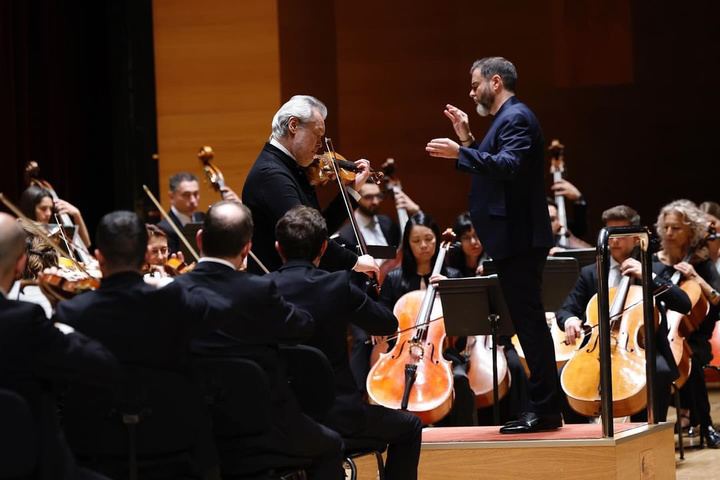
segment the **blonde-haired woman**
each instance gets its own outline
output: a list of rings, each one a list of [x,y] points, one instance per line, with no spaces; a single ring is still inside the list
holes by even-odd
[[[681,390],[681,403],[684,410],[681,415],[686,416],[689,408],[689,425],[700,425],[701,444],[706,441],[709,447],[716,448],[720,445],[720,434],[714,429],[710,415],[710,408],[704,376],[703,367],[713,358],[709,341],[718,316],[720,300],[720,276],[708,256],[708,249],[701,243],[707,232],[707,222],[701,210],[690,200],[676,200],[662,208],[658,217],[657,230],[662,242],[662,249],[656,256],[665,267],[660,276],[669,280],[675,272],[680,272],[683,278],[697,282],[710,305],[708,314],[698,328],[686,339],[693,352],[691,372],[685,385]]]

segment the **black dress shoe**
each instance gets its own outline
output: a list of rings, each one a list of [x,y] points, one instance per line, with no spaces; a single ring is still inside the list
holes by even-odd
[[[539,431],[554,430],[562,427],[562,414],[539,414],[531,412],[524,412],[519,420],[508,422],[500,429],[500,433],[507,434],[513,434],[530,433]]]
[[[720,447],[720,433],[711,425],[704,425],[700,427],[700,435],[701,437],[700,444],[702,447],[705,443],[709,448],[716,448]]]

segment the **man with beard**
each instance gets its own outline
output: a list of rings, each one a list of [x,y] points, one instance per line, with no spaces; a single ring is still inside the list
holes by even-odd
[[[327,107],[313,96],[297,95],[281,106],[272,121],[272,133],[252,167],[245,182],[242,194],[242,202],[250,208],[255,225],[252,241],[254,253],[271,272],[277,269],[283,264],[275,249],[275,224],[286,212],[296,205],[310,206],[321,211],[331,232],[337,230],[348,217],[341,191],[325,209],[321,209],[314,187],[307,177],[305,168],[313,163],[315,155],[323,145]],[[359,256],[343,248],[335,242],[330,242],[322,267],[327,270],[350,270],[380,273],[373,258],[367,255]],[[347,187],[350,195],[359,198],[357,193],[369,176],[369,161],[359,159],[356,164],[360,169],[351,185]],[[256,261],[250,261],[247,268],[254,273],[262,273]]]
[[[482,117],[492,113],[494,119],[482,142],[478,144],[470,131],[467,113],[449,104],[444,113],[450,119],[462,146],[448,138],[431,139],[426,148],[431,156],[456,159],[458,169],[473,174],[469,203],[469,210],[474,227],[483,245],[494,260],[500,284],[531,373],[529,384],[529,410],[516,421],[509,422],[500,429],[500,433],[526,433],[560,428],[562,424],[561,405],[553,344],[545,319],[545,310],[541,299],[542,273],[548,252],[552,245],[552,234],[544,190],[544,141],[540,126],[532,111],[515,97],[516,69],[512,63],[502,57],[488,57],[475,62],[472,67],[470,96],[476,104],[476,110]]]

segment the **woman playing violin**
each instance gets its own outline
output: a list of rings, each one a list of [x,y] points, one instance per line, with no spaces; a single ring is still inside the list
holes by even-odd
[[[681,404],[684,409],[690,409],[689,425],[700,425],[701,442],[706,441],[710,447],[717,448],[720,444],[720,434],[713,428],[703,368],[712,358],[710,339],[718,317],[718,306],[720,302],[720,276],[708,256],[707,248],[700,245],[708,230],[706,221],[702,211],[690,200],[677,200],[662,208],[658,217],[657,230],[662,242],[662,250],[656,255],[664,268],[658,274],[665,278],[669,278],[678,271],[684,279],[690,279],[698,283],[703,295],[710,305],[709,311],[697,329],[688,336],[687,341],[693,352],[690,374],[685,385],[681,390]],[[680,414],[688,415],[686,410]]]
[[[439,252],[440,234],[438,227],[431,217],[421,212],[411,216],[405,228],[402,242],[403,250],[407,253],[403,255],[402,265],[389,273],[383,284],[380,296],[380,302],[392,310],[399,299],[406,293],[416,290],[425,290],[428,284],[447,278],[460,278],[460,271],[450,267],[443,267],[440,275],[430,276]],[[455,395],[454,403],[449,416],[449,424],[456,426],[477,425],[477,416],[475,406],[475,396],[470,387],[466,371],[466,360],[455,348],[444,350],[444,357],[453,362],[453,376]]]
[[[58,199],[54,202],[50,192],[38,186],[32,185],[23,192],[20,199],[20,207],[23,213],[29,218],[42,224],[60,223],[54,218],[54,214],[59,215],[65,214],[69,216],[77,227],[80,238],[87,245],[91,244],[88,231],[80,211],[75,206],[64,200]]]

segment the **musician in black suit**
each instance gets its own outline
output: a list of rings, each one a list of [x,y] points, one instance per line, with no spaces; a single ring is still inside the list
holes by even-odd
[[[541,295],[542,274],[547,254],[552,245],[552,235],[544,191],[544,141],[539,122],[530,109],[515,97],[516,69],[512,63],[502,57],[490,57],[476,61],[471,68],[471,97],[475,102],[478,113],[482,115],[492,114],[494,119],[482,142],[478,144],[470,131],[467,114],[448,104],[444,114],[450,119],[462,145],[447,138],[433,139],[425,148],[432,156],[455,159],[457,168],[472,174],[472,185],[469,197],[469,211],[478,237],[496,265],[499,281],[530,370],[528,411],[521,418],[502,427],[500,433],[522,433],[560,428],[562,424],[560,390],[551,335],[547,327]]]
[[[164,230],[168,237],[168,248],[170,253],[177,253],[180,249],[181,240],[170,224],[170,220],[181,232],[187,223],[202,223],[205,213],[198,211],[199,199],[199,180],[193,173],[181,172],[170,177],[168,193],[171,207],[168,213],[169,219],[163,219],[157,225]],[[222,191],[224,199],[229,200],[240,201],[239,196],[226,185]]]
[[[22,478],[62,479],[105,478],[76,466],[72,455],[58,426],[57,411],[52,386],[58,379],[97,385],[108,385],[115,379],[117,372],[117,363],[112,354],[99,343],[78,333],[63,334],[45,316],[43,309],[36,304],[10,300],[5,296],[15,278],[23,271],[27,258],[25,254],[25,234],[13,218],[4,213],[0,213],[0,251],[4,253],[0,258],[0,337],[0,387],[17,391],[25,398],[34,414],[40,436],[37,440],[39,449],[38,467],[32,476]]]
[[[252,212],[255,225],[253,237],[254,253],[269,270],[273,271],[280,267],[281,260],[274,248],[275,238],[274,229],[278,220],[293,206],[304,205],[321,210],[314,187],[310,184],[304,168],[312,164],[316,153],[322,147],[327,109],[323,103],[311,96],[296,95],[283,105],[274,116],[272,123],[272,135],[263,148],[250,171],[244,185],[242,199]],[[332,241],[328,247],[328,252],[323,261],[323,268],[330,270],[351,270],[380,273],[373,259],[369,255],[358,256]],[[331,231],[336,231],[348,217],[348,211],[340,194],[322,211]],[[356,163],[361,169],[348,191],[357,200],[359,190],[369,176],[369,161],[359,159]],[[258,265],[252,260],[248,267],[251,272],[260,273]]]
[[[67,324],[106,345],[115,355],[121,364],[132,364],[161,369],[183,370],[187,367],[189,341],[194,335],[220,327],[228,317],[228,303],[212,293],[197,295],[188,293],[178,284],[172,283],[158,290],[144,282],[141,273],[146,251],[147,235],[145,226],[134,212],[118,211],[106,215],[102,218],[96,232],[96,254],[103,276],[101,286],[96,290],[81,294],[72,299],[59,303],[54,317],[55,321]]]
[[[313,465],[309,470],[310,478],[325,479],[342,478],[343,444],[339,435],[303,414],[288,384],[278,347],[280,343],[297,343],[308,338],[316,328],[309,313],[285,301],[279,292],[275,282],[267,277],[238,271],[244,264],[251,247],[253,221],[249,208],[237,202],[221,201],[211,207],[197,236],[198,245],[203,255],[192,272],[176,278],[176,282],[197,293],[214,292],[230,302],[233,318],[224,328],[193,340],[191,348],[194,355],[235,356],[251,359],[261,366],[269,378],[273,397],[267,400],[271,403],[271,430],[258,437],[243,439],[249,449],[256,451],[280,452],[286,455],[313,459]]]
[[[309,311],[317,323],[315,332],[306,343],[320,349],[328,358],[333,368],[335,380],[336,398],[334,405],[323,423],[347,438],[365,438],[381,440],[389,444],[385,472],[388,479],[413,479],[417,477],[417,464],[419,460],[421,436],[421,423],[417,417],[411,414],[365,403],[350,369],[347,349],[346,330],[349,323],[354,323],[372,334],[383,335],[394,333],[397,328],[397,320],[390,311],[374,301],[352,283],[347,272],[327,272],[317,268],[327,247],[327,226],[320,213],[310,207],[295,206],[281,218],[276,228],[277,250],[284,262],[283,267],[267,276],[275,281],[285,298]]]
[[[583,326],[587,320],[585,314],[588,303],[597,292],[597,268],[594,264],[583,267],[575,286],[556,315],[558,326],[565,331],[567,343],[574,344],[582,337]],[[668,342],[668,326],[662,309],[661,322],[657,331],[656,340],[657,355],[656,359],[657,373],[655,384],[655,421],[665,421],[670,400],[672,382],[680,376]],[[631,275],[638,283],[642,278],[641,263],[631,256],[637,241],[631,237],[612,237],[609,241],[609,248],[611,255],[609,277],[608,281],[609,287],[617,287],[623,275]],[[658,295],[657,300],[663,302],[667,308],[686,314],[691,306],[688,296],[678,287],[667,280],[662,279],[659,275],[653,275],[653,289],[668,288],[664,293]],[[640,217],[635,210],[624,205],[619,205],[605,211],[601,216],[605,227],[632,226],[640,226]],[[569,406],[565,406],[565,423],[581,423],[583,418],[569,410]],[[646,421],[646,411],[632,417],[634,421]],[[653,261],[653,270],[658,273],[663,266],[657,261]]]

